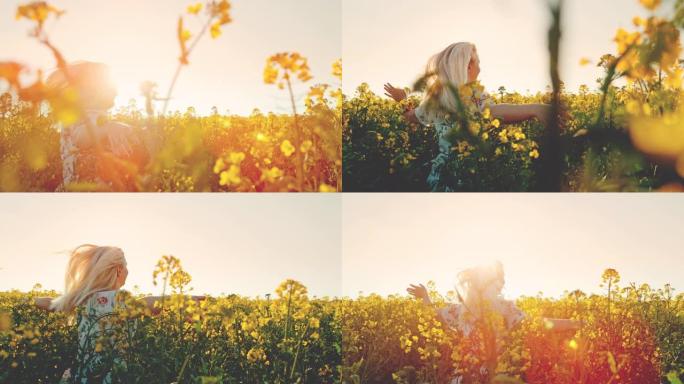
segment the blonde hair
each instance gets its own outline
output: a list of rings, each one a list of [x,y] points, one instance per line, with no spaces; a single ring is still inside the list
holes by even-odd
[[[468,67],[475,50],[475,45],[467,42],[458,42],[450,45],[440,52],[430,58],[426,67],[424,78],[426,86],[422,101],[416,109],[416,114],[423,123],[429,123],[438,119],[440,112],[443,114],[457,111],[457,101],[455,95],[449,88],[449,84],[457,88],[468,82]]]
[[[459,282],[458,287],[462,293],[459,296],[464,305],[472,312],[480,312],[485,305],[492,309],[497,309],[504,300],[501,292],[504,282],[504,273],[502,263],[498,261],[492,264],[474,267],[464,270],[458,274],[458,278]],[[496,287],[497,282],[500,286]]]
[[[107,87],[112,87],[109,68],[106,64],[86,61],[78,61],[69,64],[63,69],[58,69],[51,73],[46,82],[47,87],[56,92],[59,96],[68,100],[73,100],[75,96],[83,107],[89,109],[108,109],[110,101],[106,95],[101,95],[102,90]]]
[[[108,246],[98,246],[90,244],[84,244],[74,249],[71,253],[65,276],[65,293],[51,302],[50,308],[56,311],[70,312],[80,305],[94,293],[99,291],[115,289],[117,277],[116,268],[127,265],[124,254],[120,248]]]

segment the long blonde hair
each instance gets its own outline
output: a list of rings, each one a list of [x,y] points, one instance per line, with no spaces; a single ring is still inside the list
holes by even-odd
[[[96,62],[82,61],[77,61],[66,65],[65,69],[58,69],[51,73],[46,82],[48,87],[59,95],[61,99],[68,100],[72,100],[76,99],[81,106],[87,110],[106,110],[111,107],[110,103],[115,94],[115,89],[111,77],[110,68],[105,64]]]
[[[56,311],[70,312],[80,305],[95,292],[115,289],[117,278],[116,268],[127,265],[124,254],[120,248],[108,246],[98,246],[90,244],[84,244],[74,249],[71,253],[65,276],[65,293],[51,302],[50,308]]]
[[[422,101],[416,109],[416,115],[424,123],[429,123],[439,119],[438,115],[457,111],[457,101],[455,96],[448,86],[450,84],[457,88],[468,82],[468,67],[475,50],[475,45],[467,42],[458,42],[450,45],[440,52],[434,55],[429,59],[425,71],[424,79],[426,86]]]
[[[504,273],[502,263],[498,261],[492,264],[474,267],[464,270],[458,274],[458,278],[459,282],[458,287],[460,292],[459,297],[468,310],[480,315],[483,310],[488,309],[498,311],[502,310],[501,306],[505,301],[501,292],[504,282]]]

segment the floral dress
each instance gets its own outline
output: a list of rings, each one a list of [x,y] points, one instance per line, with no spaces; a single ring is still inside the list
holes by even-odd
[[[415,116],[422,125],[434,127],[438,140],[438,146],[439,152],[435,158],[431,161],[431,170],[427,178],[427,182],[429,187],[432,192],[453,192],[452,183],[448,182],[447,168],[447,164],[456,157],[452,149],[453,145],[447,138],[449,131],[453,128],[453,123],[446,118],[436,118],[431,119],[426,116],[425,111],[421,108],[415,109]],[[479,86],[473,86],[472,96],[468,99],[473,103],[467,103],[467,105],[475,108],[481,112],[486,108],[492,105],[492,100],[488,94]]]
[[[470,336],[475,327],[466,307],[460,304],[451,304],[438,310],[437,313],[446,323],[449,328],[462,333],[464,337]],[[525,313],[521,310],[511,301],[502,301],[495,310],[501,314],[505,323],[506,329],[510,330],[522,321],[526,317]],[[457,375],[450,381],[450,384],[463,384],[464,377]],[[479,371],[484,375],[487,371],[486,367],[482,366]]]
[[[107,189],[113,188],[110,178],[118,175],[106,175],[104,163],[114,158],[129,158],[134,153],[130,140],[131,128],[120,124],[112,125],[102,124],[101,119],[105,115],[101,112],[89,112],[83,120],[71,126],[62,127],[60,134],[60,151],[62,163],[62,184],[59,190],[66,190],[70,184],[79,183],[91,183]],[[77,143],[91,142],[98,140],[101,149],[99,152],[94,144],[85,148]]]
[[[87,384],[93,375],[105,372],[100,383],[107,384],[112,383],[111,370],[103,369],[103,357],[97,349],[101,339],[107,336],[111,329],[111,322],[114,318],[116,309],[122,307],[123,303],[117,300],[118,291],[114,290],[95,292],[78,310],[78,340],[77,361],[75,369],[71,374],[73,378],[70,382],[81,384]],[[115,359],[114,364],[121,364],[121,359]]]
[[[461,304],[451,304],[446,307],[439,309],[438,313],[451,329],[457,330],[461,332],[466,336],[470,334],[474,328],[472,322],[466,319],[468,316],[466,307]],[[512,301],[503,301],[501,305],[497,309],[500,313],[505,321],[506,328],[510,329],[522,321],[526,317],[524,312],[517,307]]]

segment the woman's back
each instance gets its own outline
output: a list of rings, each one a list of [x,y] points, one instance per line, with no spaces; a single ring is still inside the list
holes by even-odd
[[[429,110],[430,103],[425,103],[415,109],[414,113],[417,120],[423,125],[433,127],[435,131],[438,142],[439,153],[431,162],[431,170],[427,178],[428,185],[432,191],[440,191],[449,192],[453,190],[447,181],[448,177],[447,172],[447,163],[456,155],[452,149],[454,145],[448,135],[454,126],[454,122],[450,115],[453,115],[454,111],[450,111],[444,106],[432,106],[437,109],[433,111]],[[461,96],[464,107],[472,113],[484,113],[486,109],[492,106],[493,102],[489,95],[479,83],[469,83],[460,87]]]
[[[83,383],[88,383],[91,378],[95,375],[102,374],[102,383],[107,383],[111,382],[108,372],[112,367],[104,368],[99,366],[102,364],[102,357],[99,353],[102,347],[100,343],[108,338],[111,327],[111,322],[116,310],[123,305],[117,301],[117,296],[118,290],[99,291],[92,295],[77,309],[78,317],[78,339],[77,366],[75,374],[76,382]]]
[[[140,169],[144,167],[149,159],[149,154],[139,134],[132,127],[125,124],[113,121],[98,122],[100,114],[92,114],[76,124],[63,128],[61,132],[61,156],[63,164],[63,188],[72,183],[94,183],[111,188],[118,187],[129,191],[132,187],[129,177],[132,169]]]
[[[478,316],[474,314],[463,304],[450,304],[437,312],[445,321],[449,328],[460,331],[467,336],[472,332],[475,326]],[[491,305],[491,312],[499,315],[503,318],[505,327],[509,330],[525,318],[524,312],[517,307],[512,301],[505,300],[501,300]]]

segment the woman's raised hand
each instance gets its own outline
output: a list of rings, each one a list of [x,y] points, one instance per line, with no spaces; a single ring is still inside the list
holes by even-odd
[[[415,285],[411,284],[407,290],[408,293],[418,299],[422,299],[424,301],[429,301],[429,297],[428,292],[426,288],[423,284]]]
[[[399,102],[407,98],[407,95],[405,90],[392,86],[389,82],[384,85],[385,95],[393,99],[397,102]]]

